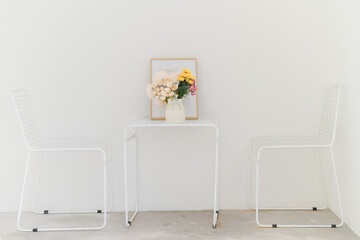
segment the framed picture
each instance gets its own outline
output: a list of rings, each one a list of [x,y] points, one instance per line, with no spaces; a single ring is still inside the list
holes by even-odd
[[[154,58],[156,59],[151,59],[150,66],[150,83],[155,84],[160,75],[164,73],[169,74],[177,74],[182,71],[182,68],[189,69],[196,78],[196,84],[198,89],[197,63],[197,58],[175,58],[161,59]],[[185,108],[185,115],[187,120],[198,120],[198,91],[195,95],[189,95],[183,99],[183,103]],[[151,120],[165,120],[165,112],[166,104],[159,104],[152,100],[151,101]]]

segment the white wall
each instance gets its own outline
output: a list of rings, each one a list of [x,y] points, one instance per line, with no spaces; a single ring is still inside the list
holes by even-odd
[[[18,205],[26,158],[26,151],[10,98],[10,90],[25,87],[31,92],[45,138],[65,139],[78,138],[102,138],[108,140],[113,150],[114,210],[123,210],[123,128],[138,117],[149,116],[150,104],[145,94],[145,86],[149,80],[149,59],[157,57],[197,57],[199,82],[199,114],[217,118],[220,129],[220,204],[221,209],[247,209],[247,182],[248,138],[258,135],[310,135],[314,132],[321,98],[321,88],[329,81],[337,81],[344,77],[342,73],[334,74],[333,47],[334,41],[328,37],[333,33],[328,23],[333,18],[334,4],[328,1],[289,1],[283,0],[229,1],[128,1],[0,1],[0,67],[0,107],[1,111],[0,158],[0,211],[15,211]],[[203,129],[189,130],[143,130],[138,132],[139,145],[141,209],[208,209],[212,208],[213,170],[213,133]],[[45,189],[51,192],[51,200],[40,199],[42,204],[64,208],[76,205],[86,208],[101,204],[100,185],[90,179],[91,173],[99,179],[99,165],[96,158],[63,155],[59,157],[48,156],[41,196]],[[263,176],[264,204],[290,204],[294,206],[320,204],[318,184],[312,164],[313,159],[289,152],[286,163],[274,159],[269,172]],[[89,160],[92,164],[79,171],[66,166],[80,167]],[[287,189],[294,190],[291,195],[280,193]],[[31,190],[25,208],[30,209]],[[83,203],[74,199],[84,200],[89,194],[92,198]],[[85,186],[85,191],[79,192],[74,188]],[[184,153],[176,152],[178,148],[190,150]],[[280,182],[281,176],[294,178]],[[276,189],[271,179],[280,184]],[[65,180],[56,180],[58,176],[65,176]],[[296,159],[302,160],[301,164],[296,164]],[[273,190],[278,193],[274,199]],[[33,163],[38,163],[36,156]]]
[[[343,76],[343,88],[338,128],[338,135],[336,139],[334,152],[336,165],[338,170],[341,196],[345,221],[359,236],[360,234],[360,218],[359,216],[360,208],[358,204],[360,201],[360,191],[359,193],[360,179],[359,173],[360,165],[360,153],[359,149],[360,139],[360,116],[359,105],[360,99],[359,95],[360,87],[360,72],[359,68],[360,64],[360,31],[359,27],[360,17],[359,15],[360,3],[359,1],[348,0],[350,1],[334,1],[331,13],[334,16],[329,23],[331,29],[329,39],[332,39],[332,46],[330,50],[332,52],[333,74],[339,76]],[[328,175],[327,184],[329,188],[330,208],[339,215],[339,210],[334,182],[332,175]],[[328,165],[329,171],[332,168]],[[327,156],[325,152],[323,156]]]

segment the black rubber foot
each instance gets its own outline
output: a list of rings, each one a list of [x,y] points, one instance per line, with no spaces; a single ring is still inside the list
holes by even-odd
[[[128,221],[128,222],[128,223],[130,227],[132,222],[130,221]]]
[[[331,224],[331,228],[336,228],[336,224]]]
[[[317,211],[318,210],[317,207],[313,207],[313,209],[312,207],[313,211]]]
[[[215,229],[216,229],[217,225],[212,225],[212,228]]]
[[[102,213],[102,210],[97,210],[97,213]]]
[[[48,214],[49,212],[49,210],[44,210],[44,214]]]
[[[216,211],[217,214],[219,214],[219,211]]]
[[[272,224],[272,228],[277,228],[277,224]]]
[[[32,232],[33,231],[34,232],[38,232],[38,228],[33,228]]]

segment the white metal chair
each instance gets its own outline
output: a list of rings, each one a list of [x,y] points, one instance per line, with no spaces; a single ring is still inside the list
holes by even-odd
[[[105,227],[107,214],[111,209],[112,202],[111,199],[111,185],[110,188],[110,206],[107,210],[107,189],[108,185],[107,174],[107,168],[111,171],[110,150],[109,146],[103,142],[97,141],[66,141],[44,142],[40,134],[35,114],[32,107],[30,98],[26,89],[13,91],[13,100],[23,136],[28,150],[28,154],[25,173],[19,208],[17,223],[17,226],[20,231],[34,232],[47,231],[60,231],[83,230],[97,230]],[[100,152],[103,159],[104,188],[103,193],[104,202],[103,209],[90,211],[59,211],[48,209],[41,211],[37,211],[35,210],[42,163],[44,159],[44,153],[69,152]],[[33,205],[33,210],[35,213],[48,214],[54,214],[59,213],[63,214],[70,213],[98,213],[103,214],[103,222],[101,226],[91,227],[77,227],[55,228],[38,228],[25,229],[20,226],[21,215],[25,189],[28,176],[29,167],[31,158],[31,154],[36,152],[40,153],[41,158],[38,172]],[[109,183],[111,183],[111,174]]]
[[[341,87],[340,85],[334,85],[325,87],[325,92],[319,117],[317,131],[314,137],[304,138],[278,137],[258,137],[250,140],[249,149],[250,156],[249,161],[249,205],[253,208],[251,203],[252,187],[252,173],[251,168],[254,161],[255,165],[256,177],[255,190],[255,199],[256,221],[259,226],[264,227],[300,227],[304,228],[309,227],[316,227],[333,228],[343,226],[343,215],[339,188],[333,151],[333,146],[335,138],[337,120],[338,116]],[[318,150],[321,148],[329,149],[331,158],[332,167],[334,172],[335,182],[341,219],[340,223],[336,224],[308,225],[289,225],[267,224],[262,224],[259,220],[259,211],[264,210],[321,210],[325,208],[327,204],[325,186],[323,181],[324,195],[324,206],[319,208],[318,207],[304,208],[259,208],[259,166],[261,163],[261,157],[265,149],[281,150],[282,149],[304,149],[306,148],[315,149],[318,163],[319,163],[321,177],[323,179],[319,155]]]

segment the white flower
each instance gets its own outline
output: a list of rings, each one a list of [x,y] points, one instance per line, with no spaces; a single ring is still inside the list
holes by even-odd
[[[161,96],[160,99],[164,101],[166,99],[165,96]]]
[[[176,84],[175,84],[170,88],[174,91],[178,89],[178,85]]]
[[[171,89],[169,88],[165,88],[165,92],[167,93],[171,92]]]

